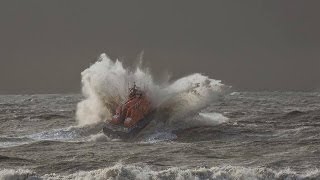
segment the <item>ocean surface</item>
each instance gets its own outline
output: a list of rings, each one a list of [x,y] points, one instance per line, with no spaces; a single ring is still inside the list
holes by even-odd
[[[147,128],[136,137],[129,140],[111,139],[102,134],[103,121],[80,126],[76,118],[77,104],[87,98],[80,94],[28,95],[0,95],[0,179],[244,179],[320,179],[320,92],[233,92],[219,96],[204,106],[178,117],[177,121],[166,121],[166,119],[154,119]]]

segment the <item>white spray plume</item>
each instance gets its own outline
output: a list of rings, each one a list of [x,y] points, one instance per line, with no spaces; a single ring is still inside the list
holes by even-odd
[[[211,79],[198,73],[193,74],[179,79],[172,83],[166,82],[162,82],[160,86],[154,82],[151,74],[147,70],[137,67],[133,72],[123,67],[123,64],[119,60],[113,61],[105,54],[101,54],[97,62],[92,65],[81,73],[82,79],[82,91],[85,99],[78,104],[76,114],[76,118],[80,126],[88,125],[98,123],[106,120],[110,118],[118,103],[125,101],[128,91],[128,84],[137,83],[137,85],[144,89],[153,102],[155,108],[167,112],[169,121],[173,121],[187,114],[188,112],[195,111],[206,106],[210,102],[218,95],[222,93],[226,86],[225,86],[218,80]]]

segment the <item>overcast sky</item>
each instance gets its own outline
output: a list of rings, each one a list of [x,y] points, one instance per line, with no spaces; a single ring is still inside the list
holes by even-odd
[[[39,0],[6,0],[1,0],[0,8],[0,93],[5,94],[30,93],[65,93],[80,92],[80,72],[93,63],[99,54],[105,52],[113,58],[124,58],[126,64],[131,64],[143,49],[145,54],[145,63],[149,66],[156,76],[165,72],[170,72],[175,78],[196,72],[202,73],[240,90],[320,90],[320,0],[244,0],[172,1],[134,1],[130,0],[121,1]]]

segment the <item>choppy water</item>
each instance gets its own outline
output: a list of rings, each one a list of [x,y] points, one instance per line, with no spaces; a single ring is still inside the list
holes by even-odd
[[[197,121],[184,121],[194,124],[186,128],[179,129],[179,124],[175,124],[173,129],[171,123],[164,123],[156,128],[152,124],[136,138],[130,141],[110,139],[101,134],[102,123],[90,126],[78,127],[75,118],[76,104],[83,99],[81,95],[0,95],[0,179],[18,179],[106,179],[110,178],[129,179],[251,179],[320,179],[320,93],[314,92],[238,92],[223,96],[216,100],[206,107],[185,118]],[[197,125],[198,120],[203,122]]]

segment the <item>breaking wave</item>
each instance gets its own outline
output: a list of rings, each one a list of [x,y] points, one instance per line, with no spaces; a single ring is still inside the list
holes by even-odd
[[[201,124],[207,124],[209,125],[216,124],[216,125],[227,122],[229,119],[221,114],[219,113],[212,112],[210,113],[199,113]]]
[[[237,179],[258,179],[265,180],[284,179],[288,180],[305,179],[320,179],[320,170],[315,169],[301,173],[297,173],[289,169],[279,170],[278,171],[267,168],[253,168],[234,166],[213,167],[209,168],[203,167],[202,168],[186,169],[175,167],[156,171],[147,166],[142,167],[133,165],[124,165],[119,163],[111,167],[90,171],[81,171],[67,175],[61,175],[53,173],[40,176],[38,176],[33,172],[29,170],[0,170],[0,179],[4,179],[8,180],[15,179],[50,179],[54,180],[59,179],[76,179],[80,180],[89,179],[137,179],[141,180],[148,179],[178,179],[182,180],[187,179],[210,179],[214,180]]]
[[[20,169],[15,170],[13,169],[2,169],[4,170],[0,170],[0,179],[3,180],[16,180],[33,179],[39,179],[37,178],[36,178],[35,173],[30,170]]]
[[[152,102],[157,109],[157,113],[156,117],[157,123],[168,125],[174,127],[188,126],[189,116],[198,115],[199,110],[205,107],[225,91],[228,87],[222,84],[219,80],[215,80],[203,75],[196,73],[179,79],[171,83],[168,81],[159,83],[155,83],[151,74],[148,70],[138,67],[131,72],[128,68],[124,68],[123,64],[119,60],[113,61],[105,54],[101,54],[97,62],[92,65],[81,73],[82,79],[82,91],[85,98],[83,101],[79,102],[77,106],[76,117],[79,126],[86,126],[105,121],[110,118],[118,103],[125,101],[128,89],[128,84],[135,82],[146,91],[147,95],[151,98]],[[206,121],[202,121],[206,125],[210,124],[210,118],[205,117]],[[211,124],[215,125],[217,121],[213,120]]]

